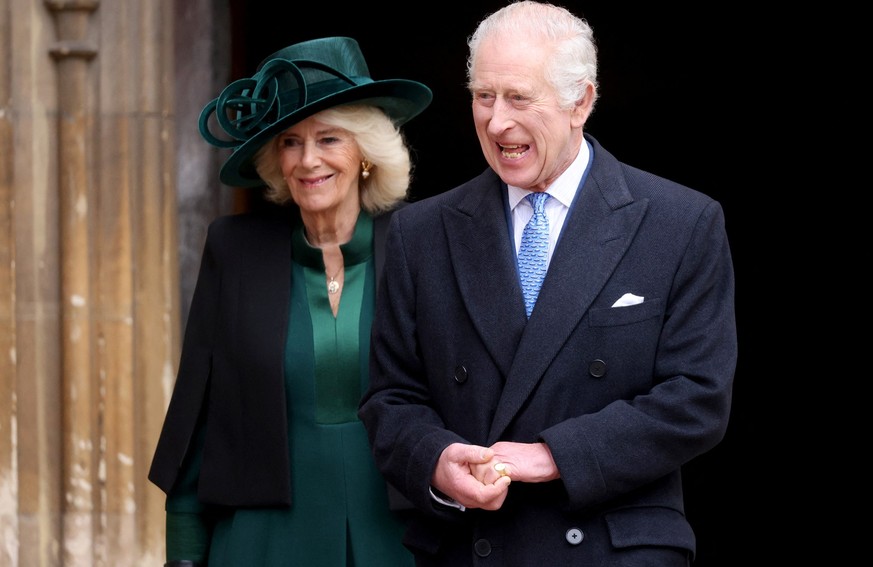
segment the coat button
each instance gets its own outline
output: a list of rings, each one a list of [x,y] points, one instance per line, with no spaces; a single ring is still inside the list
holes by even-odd
[[[468,377],[467,369],[464,366],[460,365],[455,368],[454,375],[454,379],[457,383],[461,384],[465,383]]]
[[[578,545],[584,540],[584,535],[582,531],[576,528],[570,528],[566,533],[565,537],[568,542],[572,545]]]
[[[491,546],[489,541],[485,539],[478,539],[474,544],[474,549],[476,554],[480,557],[486,557],[490,555],[491,551]]]
[[[598,359],[591,362],[589,366],[589,373],[592,377],[599,378],[604,376],[606,372],[606,363],[603,361]]]

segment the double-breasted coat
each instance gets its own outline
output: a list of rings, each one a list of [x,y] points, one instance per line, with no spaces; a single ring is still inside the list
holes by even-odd
[[[733,269],[722,206],[707,195],[620,162],[587,133],[592,162],[568,214],[531,318],[526,318],[512,240],[505,186],[491,169],[457,188],[405,207],[392,217],[371,345],[371,383],[360,409],[381,472],[414,506],[417,514],[405,539],[423,565],[563,566],[568,565],[663,565],[658,557],[693,557],[696,537],[684,511],[681,467],[718,444],[726,432],[737,353]],[[428,489],[440,452],[454,441],[488,446],[500,441],[546,442],[561,472],[558,480],[539,484],[513,483],[500,511],[460,510],[436,503]],[[613,307],[627,292],[644,299],[636,305]]]

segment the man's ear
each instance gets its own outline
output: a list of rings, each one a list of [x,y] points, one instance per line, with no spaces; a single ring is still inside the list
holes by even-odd
[[[595,86],[589,82],[586,85],[583,96],[577,101],[572,111],[571,123],[575,127],[582,127],[585,123],[592,112],[596,93]]]

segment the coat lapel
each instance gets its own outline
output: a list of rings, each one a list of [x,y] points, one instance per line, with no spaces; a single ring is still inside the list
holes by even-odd
[[[455,277],[464,303],[475,328],[503,376],[508,374],[520,338],[526,324],[522,297],[505,213],[503,193],[505,189],[497,176],[489,170],[455,207],[444,207],[442,214]]]

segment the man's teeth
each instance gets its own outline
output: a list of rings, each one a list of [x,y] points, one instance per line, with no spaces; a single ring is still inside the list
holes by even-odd
[[[501,146],[502,153],[505,157],[510,158],[516,158],[521,156],[523,152],[519,151],[512,151],[515,150],[521,150],[522,146],[517,145],[515,146]]]

